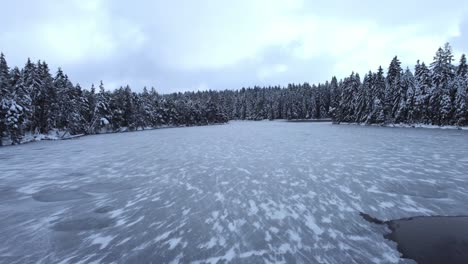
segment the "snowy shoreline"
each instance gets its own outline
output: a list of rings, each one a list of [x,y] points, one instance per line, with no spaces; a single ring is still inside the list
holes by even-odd
[[[417,128],[432,129],[453,130],[468,130],[468,126],[461,126],[463,127],[457,126],[442,126],[423,124],[373,124],[353,123],[332,123],[335,125],[347,125],[368,126],[380,127],[395,128]]]
[[[214,124],[198,125],[189,126],[191,125],[169,126],[167,125],[155,127],[150,127],[140,128],[132,130],[128,128],[124,127],[117,130],[102,130],[98,133],[92,134],[86,134],[70,135],[67,131],[55,130],[50,131],[48,134],[40,134],[26,133],[24,137],[21,141],[20,145],[48,140],[50,141],[69,140],[75,139],[86,136],[99,135],[120,133],[137,132],[147,131],[160,129],[177,128],[191,127],[200,126],[206,126],[223,125],[228,123],[212,123]],[[13,146],[10,141],[3,144],[5,145],[0,145],[0,147]]]
[[[226,123],[217,123],[202,125],[197,125],[191,126],[187,125],[173,126],[168,126],[148,127],[131,130],[125,127],[117,130],[103,130],[98,133],[92,134],[86,134],[72,135],[65,131],[55,130],[50,131],[48,134],[37,134],[27,133],[21,141],[20,145],[46,140],[50,140],[54,141],[59,140],[69,140],[91,135],[98,135],[119,133],[136,132],[170,128],[179,128],[199,126],[203,126],[224,125],[230,122],[242,122],[248,120],[231,120]],[[468,126],[458,127],[460,126],[442,126],[422,124],[374,124],[352,123],[333,123],[333,125],[345,125],[368,126],[376,127],[397,128],[419,128],[430,129],[453,130],[461,130],[468,131]],[[280,121],[293,123],[298,122],[305,122],[304,120],[293,121],[282,119],[272,121]],[[314,120],[306,122],[326,123],[328,122],[333,122],[329,120]],[[0,147],[8,146],[12,146],[11,142],[8,144],[0,145]],[[252,122],[266,121],[270,122],[270,120],[260,120]]]

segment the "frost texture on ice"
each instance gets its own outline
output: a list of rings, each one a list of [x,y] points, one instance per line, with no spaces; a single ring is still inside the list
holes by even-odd
[[[232,122],[228,125],[155,130],[142,132],[91,136],[72,141],[41,142],[0,149],[0,257],[0,262],[17,263],[114,263],[213,263],[222,262],[249,263],[407,263],[399,257],[395,244],[382,238],[385,227],[369,224],[359,216],[360,210],[382,220],[422,215],[467,215],[468,132],[453,130],[431,130],[352,126],[335,126],[330,124],[270,122]]]

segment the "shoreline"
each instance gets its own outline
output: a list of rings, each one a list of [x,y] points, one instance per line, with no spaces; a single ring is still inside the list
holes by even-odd
[[[5,147],[23,145],[37,142],[46,141],[58,141],[78,139],[82,137],[91,136],[111,134],[124,133],[128,133],[148,131],[154,130],[174,128],[197,127],[207,126],[224,125],[228,123],[212,123],[214,124],[192,125],[168,126],[152,127],[148,127],[131,130],[127,128],[121,128],[117,130],[113,131],[104,131],[99,133],[89,134],[82,134],[63,136],[69,133],[63,131],[55,130],[51,131],[47,134],[26,134],[24,138],[20,144],[10,144],[0,145],[0,148]],[[59,136],[61,132],[64,135]]]
[[[171,126],[171,125],[155,127],[148,127],[131,130],[125,127],[117,130],[103,130],[99,133],[89,134],[81,134],[64,136],[69,132],[57,130],[50,131],[49,134],[27,134],[20,144],[14,144],[17,145],[21,145],[48,140],[51,141],[68,140],[77,139],[81,137],[95,135],[101,135],[119,133],[137,132],[171,128],[198,127],[204,126],[223,125],[227,124],[232,121],[236,122],[249,121],[257,122],[262,121],[276,121],[290,123],[331,123],[334,125],[365,126],[372,127],[397,128],[431,129],[450,130],[457,130],[468,131],[468,126],[442,126],[422,124],[374,124],[352,123],[336,123],[331,119],[294,119],[290,120],[284,119],[277,119],[275,120],[230,120],[225,123],[219,123],[196,125],[177,125]],[[0,147],[13,146],[15,145],[11,144],[0,145]],[[62,137],[59,133],[63,133]]]
[[[404,128],[425,129],[431,129],[452,130],[461,130],[468,131],[468,126],[441,126],[424,124],[418,123],[420,124],[401,124],[403,123],[397,124],[375,124],[353,123],[344,123],[346,122],[339,123],[335,123],[335,122],[332,124],[337,125],[345,125],[366,126],[375,127],[396,128]]]

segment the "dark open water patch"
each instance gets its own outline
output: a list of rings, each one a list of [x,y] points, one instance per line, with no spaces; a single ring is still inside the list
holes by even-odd
[[[11,264],[22,263],[34,263],[34,261],[30,259],[28,261],[27,257],[19,256],[4,256],[0,255],[0,263],[7,263]]]
[[[102,229],[111,226],[114,222],[114,220],[110,218],[92,217],[84,217],[86,218],[73,219],[69,220],[65,220],[57,223],[52,226],[52,229],[56,231],[84,231],[89,230]]]
[[[52,188],[47,188],[33,194],[32,197],[34,199],[41,202],[52,202],[67,201],[72,200],[83,199],[91,197],[92,196],[88,194],[75,189],[65,189],[54,187]]]
[[[96,193],[109,193],[116,192],[124,190],[132,189],[133,185],[129,184],[112,182],[103,182],[99,183],[100,182],[97,183],[87,184],[83,186],[82,185],[79,189],[85,192]]]
[[[447,188],[445,187],[436,186],[424,184],[409,183],[405,182],[404,184],[399,184],[385,188],[385,191],[389,193],[393,193],[401,195],[406,195],[410,196],[431,199],[444,199],[449,197],[447,192]]]
[[[16,192],[16,188],[9,186],[0,185],[0,203],[4,201],[5,201],[17,198],[20,195]]]
[[[96,213],[102,214],[110,212],[115,210],[115,208],[111,206],[104,206],[100,207],[94,210],[95,214]]]
[[[441,263],[462,264],[468,263],[468,216],[433,216],[415,217],[386,221],[382,221],[364,213],[359,213],[365,220],[372,223],[381,225],[385,224],[390,228],[391,232],[384,235],[384,237],[397,243],[398,251],[402,253],[402,257],[415,260],[418,264],[437,264]]]

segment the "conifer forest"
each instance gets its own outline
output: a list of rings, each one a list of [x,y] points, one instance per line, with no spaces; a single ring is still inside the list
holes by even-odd
[[[133,130],[166,126],[187,126],[223,123],[230,120],[319,119],[330,118],[336,123],[389,124],[427,124],[441,126],[468,126],[468,67],[465,54],[456,60],[448,43],[436,51],[433,61],[429,63],[417,61],[414,68],[403,68],[398,57],[394,57],[387,68],[379,67],[362,75],[355,73],[343,78],[334,77],[328,82],[317,84],[290,84],[286,87],[277,86],[265,87],[246,87],[236,90],[218,90],[200,91],[166,94],[159,94],[154,87],[149,88],[145,87],[142,92],[134,92],[130,86],[106,87],[103,81],[90,87],[82,87],[69,78],[61,69],[51,70],[45,61],[32,62],[29,58],[23,68],[10,67],[3,52],[0,58],[0,134],[3,141],[9,141],[13,144],[19,144],[26,133],[35,134],[39,133],[46,134],[52,130],[66,131],[71,135],[92,134],[124,130]]]

